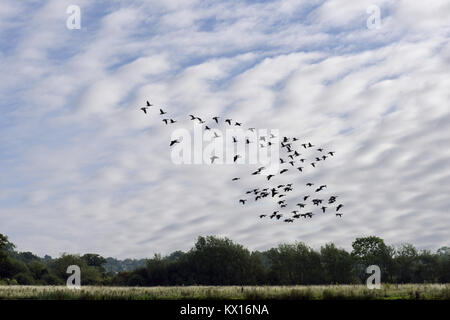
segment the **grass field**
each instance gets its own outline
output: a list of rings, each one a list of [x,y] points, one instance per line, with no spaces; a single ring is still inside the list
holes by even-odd
[[[412,300],[410,299],[450,300],[450,284],[417,284],[397,285],[383,284],[380,290],[370,290],[362,285],[309,286],[216,286],[164,287],[103,287],[85,286],[78,290],[74,289],[69,289],[63,286],[0,286],[0,299],[39,299],[62,300],[71,299],[94,300],[157,300],[166,299],[170,300],[177,299],[243,299],[254,300],[263,299],[300,300],[361,299],[366,300],[375,299],[380,300],[403,299]]]

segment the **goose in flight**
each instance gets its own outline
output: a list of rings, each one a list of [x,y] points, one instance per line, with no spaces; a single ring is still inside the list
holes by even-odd
[[[216,116],[212,118],[218,125],[218,119],[221,117]]]
[[[213,161],[220,158],[219,157],[214,155],[215,156],[213,156],[209,159],[211,159],[211,164],[215,162]]]
[[[310,186],[309,187],[315,184],[313,183],[307,183],[306,186]]]
[[[297,167],[297,168],[301,173],[303,168],[303,167]]]
[[[336,207],[336,211],[340,211],[338,210],[340,209],[344,206],[341,204],[340,204]]]
[[[323,190],[323,186],[320,187],[315,190],[315,192],[319,192]]]
[[[273,177],[275,176],[273,175],[269,175],[271,174],[267,175],[267,180],[269,180]]]
[[[162,120],[167,126],[169,122],[172,124],[178,122],[172,119],[164,119]]]
[[[280,171],[280,174],[282,174],[288,171],[288,169],[284,169]]]
[[[324,214],[325,212],[327,207],[323,206],[321,208],[323,212]]]
[[[233,178],[232,181],[236,181],[240,179],[239,177],[235,177],[237,178]]]
[[[343,213],[336,213],[336,216],[342,217]]]
[[[229,124],[230,126],[231,124],[232,119],[226,119],[225,122]]]
[[[271,219],[275,217],[277,215],[279,211],[274,211],[270,217]]]
[[[139,109],[142,110],[146,115],[147,113],[147,111],[148,107],[143,107]]]
[[[267,217],[265,216],[267,215],[263,214],[259,216],[260,218]]]
[[[160,115],[163,115],[167,113],[168,112],[166,112],[161,109],[160,110]]]
[[[172,140],[170,143],[170,146],[174,146],[172,145],[176,144],[181,142],[177,139],[174,139],[176,140]]]
[[[245,201],[246,203],[247,199],[240,199],[239,202],[243,204],[244,205],[245,205]]]
[[[241,126],[242,124],[243,123],[235,122],[235,126]]]
[[[233,161],[236,162],[238,158],[240,158],[242,157],[238,154],[234,156]]]

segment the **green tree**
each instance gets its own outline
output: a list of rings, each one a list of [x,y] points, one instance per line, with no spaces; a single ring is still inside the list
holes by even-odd
[[[382,281],[392,281],[393,259],[394,249],[386,245],[383,239],[375,236],[368,236],[370,237],[357,238],[352,244],[353,250],[351,254],[356,260],[356,268],[360,278],[363,282],[367,278],[366,269],[369,265],[378,265],[380,268]]]
[[[53,260],[50,265],[50,268],[55,276],[59,278],[59,280],[65,283],[66,279],[70,276],[67,273],[68,266],[72,265],[76,265],[80,267],[81,273],[81,285],[97,285],[102,284],[103,278],[101,273],[96,267],[88,266],[87,261],[78,255],[64,254],[59,258]]]
[[[403,283],[408,283],[414,280],[414,266],[417,262],[418,258],[418,253],[415,247],[411,244],[402,244],[396,251],[396,255],[394,259],[395,269],[395,278],[396,282]]]
[[[322,275],[322,267],[320,261],[320,255],[309,247],[303,243],[297,243],[293,244],[280,244],[277,248],[273,248],[266,252],[270,262],[269,281],[273,284],[293,285],[294,284],[318,284],[323,282]]]
[[[193,249],[190,250],[187,255],[187,265],[191,274],[194,278],[197,284],[214,285],[240,285],[254,283],[254,275],[251,274],[251,259],[250,252],[240,244],[237,244],[227,238],[218,238],[211,236],[206,237],[199,237]]]
[[[321,265],[322,263],[323,276],[326,283],[337,283],[342,284],[355,282],[355,279],[353,267],[353,259],[351,255],[343,249],[337,248],[333,243],[329,243],[322,247],[321,248],[320,253]]]

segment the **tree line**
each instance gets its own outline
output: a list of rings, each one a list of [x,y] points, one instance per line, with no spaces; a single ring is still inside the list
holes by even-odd
[[[381,281],[387,283],[450,283],[450,247],[443,247],[434,252],[416,249],[412,244],[404,244],[398,247],[386,245],[383,239],[375,236],[357,238],[352,244],[352,251],[348,252],[329,243],[316,250],[301,242],[290,244],[282,244],[265,251],[251,251],[227,238],[220,238],[213,236],[199,237],[193,248],[186,252],[176,251],[164,257],[156,253],[153,258],[140,260],[127,259],[123,261],[91,253],[82,255],[64,254],[60,258],[39,257],[29,252],[17,252],[13,243],[0,233],[0,284],[41,285],[64,285],[68,276],[66,270],[69,265],[78,265],[81,270],[81,285],[150,286],[199,285],[289,285],[354,284],[365,283],[368,276],[365,269],[370,265],[378,265],[381,270]]]

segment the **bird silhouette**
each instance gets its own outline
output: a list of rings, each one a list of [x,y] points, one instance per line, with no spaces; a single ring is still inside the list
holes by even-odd
[[[241,205],[245,205],[245,201],[246,203],[247,199],[240,199],[239,202],[243,204]]]
[[[168,112],[166,112],[161,109],[160,110],[160,115],[163,115],[167,113]]]
[[[170,143],[170,146],[173,146],[175,144],[180,143],[180,142],[177,138],[176,140],[172,140]]]
[[[214,156],[211,157],[210,160],[211,158],[211,163],[214,163],[214,160],[219,159],[219,157],[214,155]]]
[[[336,211],[339,211],[343,206],[344,205],[340,204],[336,207]]]
[[[212,118],[218,125],[218,119],[221,117],[216,116]]]

